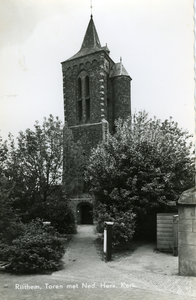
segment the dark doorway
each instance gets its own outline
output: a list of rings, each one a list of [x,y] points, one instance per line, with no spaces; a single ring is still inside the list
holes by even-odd
[[[89,204],[85,204],[81,206],[81,224],[93,224],[93,217],[92,206],[88,205]]]

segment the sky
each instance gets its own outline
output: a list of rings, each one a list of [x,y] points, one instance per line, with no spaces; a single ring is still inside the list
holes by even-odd
[[[178,123],[181,128],[187,129],[190,133],[194,134],[194,4],[192,0],[92,0],[92,12],[94,21],[102,47],[107,45],[110,50],[110,56],[115,63],[119,62],[121,57],[124,66],[132,78],[131,87],[131,102],[132,112],[146,110],[150,116],[163,120],[172,117],[174,121]],[[41,124],[44,118],[50,115],[57,116],[63,121],[64,116],[63,109],[63,90],[61,62],[69,58],[79,51],[89,22],[91,13],[90,0],[0,0],[0,135],[5,141],[10,131],[16,138],[20,130],[24,131],[28,128],[32,129],[37,119]]]

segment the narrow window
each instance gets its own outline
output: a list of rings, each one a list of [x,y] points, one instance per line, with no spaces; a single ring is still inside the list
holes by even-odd
[[[82,120],[82,100],[78,100],[78,119],[80,123]]]
[[[82,96],[82,87],[81,78],[78,78],[78,94],[79,100]]]
[[[90,118],[90,98],[88,98],[84,101],[86,101],[86,122],[89,122]]]
[[[89,97],[89,78],[87,75],[85,78],[85,97]]]
[[[77,108],[78,122],[80,123],[82,120],[82,113],[83,115],[82,106],[82,83],[81,78],[78,78],[78,95]]]
[[[90,120],[90,89],[89,80],[89,76],[86,76],[85,79],[85,102],[86,118],[86,122],[89,122]]]

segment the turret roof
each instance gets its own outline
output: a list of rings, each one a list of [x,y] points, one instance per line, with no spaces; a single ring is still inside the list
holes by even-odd
[[[110,77],[123,76],[127,76],[131,77],[130,76],[126,70],[122,63],[122,59],[121,58],[119,63],[115,63],[114,67],[113,68],[110,73]]]

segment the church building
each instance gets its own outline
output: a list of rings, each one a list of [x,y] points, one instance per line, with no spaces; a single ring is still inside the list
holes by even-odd
[[[131,78],[122,64],[122,59],[116,64],[110,57],[110,52],[107,46],[102,47],[97,33],[92,14],[90,19],[80,50],[70,58],[62,62],[63,82],[64,108],[64,118],[65,122],[71,130],[75,140],[80,139],[85,136],[86,140],[85,145],[83,145],[86,155],[89,155],[90,149],[98,144],[99,141],[107,139],[108,132],[114,133],[115,128],[114,121],[119,118],[124,118],[131,113]],[[93,224],[93,218],[92,214],[94,197],[87,193],[82,187],[81,191],[75,195],[70,199],[69,203],[74,212],[78,224]]]

